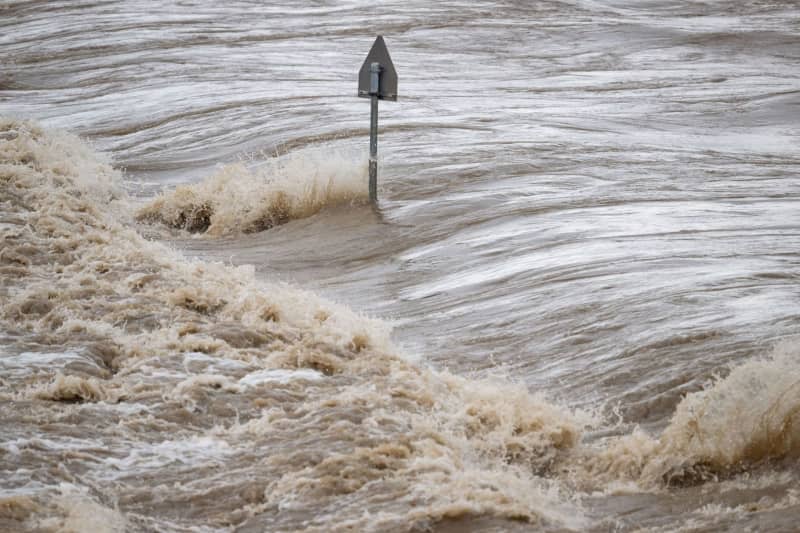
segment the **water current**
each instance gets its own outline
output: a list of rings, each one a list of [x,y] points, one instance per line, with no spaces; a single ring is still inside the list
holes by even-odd
[[[441,2],[416,1],[192,2],[0,0],[0,531],[74,532],[439,531],[796,531],[800,522],[800,5],[796,0]],[[399,101],[380,103],[380,202],[367,202],[368,100],[356,98],[357,71],[377,34],[383,34],[399,75]]]

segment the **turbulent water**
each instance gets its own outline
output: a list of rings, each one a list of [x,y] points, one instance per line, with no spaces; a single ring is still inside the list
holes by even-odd
[[[74,532],[439,531],[796,531],[800,515],[800,3],[791,0],[749,1],[325,2],[60,2],[0,0],[0,531]],[[356,97],[356,73],[376,34],[384,35],[399,75],[399,102],[381,104],[379,204],[367,203],[367,101]]]

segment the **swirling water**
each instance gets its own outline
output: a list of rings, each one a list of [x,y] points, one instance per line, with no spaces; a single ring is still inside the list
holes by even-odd
[[[3,117],[3,215],[2,414],[0,527],[37,530],[331,530],[725,529],[793,530],[798,511],[800,369],[796,337],[800,323],[800,6],[795,2],[573,2],[316,2],[290,6],[270,3],[6,2],[1,7],[0,113]],[[364,203],[368,102],[355,97],[356,72],[375,35],[384,34],[400,77],[400,101],[381,104],[381,188],[376,209]],[[58,129],[80,134],[93,150]],[[116,172],[95,151],[109,154]]]

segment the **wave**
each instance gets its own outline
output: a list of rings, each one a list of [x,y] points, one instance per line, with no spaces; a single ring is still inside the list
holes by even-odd
[[[693,485],[716,480],[758,467],[766,462],[797,457],[800,453],[800,351],[795,338],[778,343],[768,357],[749,360],[735,367],[724,377],[718,376],[706,384],[703,390],[686,395],[678,405],[669,423],[660,436],[654,437],[637,430],[628,435],[610,439],[598,447],[585,449],[580,452],[582,463],[571,475],[591,484],[612,484],[622,480],[634,481],[643,489],[670,486]]]
[[[133,206],[120,189],[121,176],[71,135],[45,131],[30,122],[3,121],[0,175],[4,212],[2,268],[14,268],[13,278],[0,289],[0,329],[21,340],[18,353],[33,344],[71,353],[68,364],[9,383],[10,388],[26,385],[24,398],[41,402],[41,418],[56,417],[66,406],[86,404],[109,410],[115,402],[146,406],[149,418],[175,417],[174,409],[187,413],[215,412],[215,396],[237,406],[238,414],[201,417],[161,435],[152,423],[146,431],[105,434],[102,424],[85,429],[121,455],[142,440],[173,439],[176,430],[224,439],[237,451],[227,461],[243,460],[247,473],[225,483],[245,487],[255,471],[264,482],[260,491],[232,489],[229,504],[237,523],[260,518],[275,529],[327,528],[332,523],[355,529],[405,528],[460,515],[487,514],[576,527],[584,521],[543,475],[578,442],[586,418],[531,394],[522,385],[467,379],[427,368],[399,354],[390,342],[388,326],[295,287],[258,281],[252,268],[189,260],[160,243],[147,241],[132,228]],[[304,371],[280,384],[269,380],[249,386],[238,383],[249,374],[277,370]],[[87,484],[99,485],[114,472],[94,465],[84,477]],[[157,489],[126,477],[121,492],[152,494]],[[42,508],[57,512],[46,492],[40,494]],[[217,502],[196,496],[210,514]],[[182,491],[172,488],[163,499],[178,498]],[[216,218],[217,228],[228,228],[223,221],[242,218]],[[265,458],[250,457],[252,450],[265,450]],[[308,381],[311,370],[324,377]],[[136,518],[135,505],[125,516]],[[214,522],[208,514],[195,520]],[[364,516],[365,504],[374,515]]]
[[[677,450],[698,462],[716,468],[797,454],[800,450],[800,358],[794,340],[777,346],[772,356],[766,359],[749,361],[737,367],[725,378],[718,378],[703,391],[689,395],[679,405],[669,426],[662,437],[668,451]]]
[[[140,221],[164,224],[173,228],[216,235],[240,232],[248,233],[259,232],[295,219],[311,216],[325,207],[366,201],[367,163],[363,158],[336,152],[323,152],[318,149],[305,149],[272,159],[255,166],[248,166],[242,163],[227,165],[200,183],[178,186],[173,190],[162,194],[138,211],[137,217]]]
[[[17,440],[0,446],[0,466],[15,464],[23,457],[42,473],[39,490],[11,477],[3,482],[15,501],[0,500],[0,524],[16,524],[21,529],[65,519],[61,466],[65,452],[80,466],[70,477],[92,502],[130,530],[244,527],[273,530],[408,530],[466,516],[486,515],[577,531],[592,525],[578,500],[587,490],[609,490],[625,481],[642,491],[705,482],[800,452],[800,355],[794,343],[782,344],[770,358],[749,361],[683,399],[660,437],[640,432],[586,443],[585,432],[602,424],[599,417],[552,403],[521,384],[498,378],[473,379],[426,367],[393,347],[387,325],[295,287],[256,279],[253,268],[190,260],[162,244],[146,240],[134,230],[135,207],[122,190],[122,176],[75,136],[44,130],[31,122],[4,120],[0,122],[0,271],[0,331],[8,340],[0,362],[8,368],[0,382],[3,396],[27,406],[28,415],[3,420]],[[207,229],[223,232],[259,218],[254,201],[244,211],[228,212],[221,207]],[[170,449],[170,456],[158,459],[158,480],[142,467],[156,451]],[[74,441],[69,425],[54,423],[68,417],[81,420],[82,441]],[[44,427],[61,437],[61,444],[42,446],[40,437]],[[211,201],[211,182],[188,189]]]

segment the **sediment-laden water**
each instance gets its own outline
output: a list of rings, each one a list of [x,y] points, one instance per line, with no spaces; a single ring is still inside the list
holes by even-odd
[[[8,2],[0,4],[0,461],[0,531],[794,531],[800,515],[800,10],[798,2],[575,2],[318,2],[288,6],[268,3]],[[379,205],[366,202],[367,101],[356,97],[356,73],[376,34],[384,35],[400,78],[398,103],[381,103]]]

